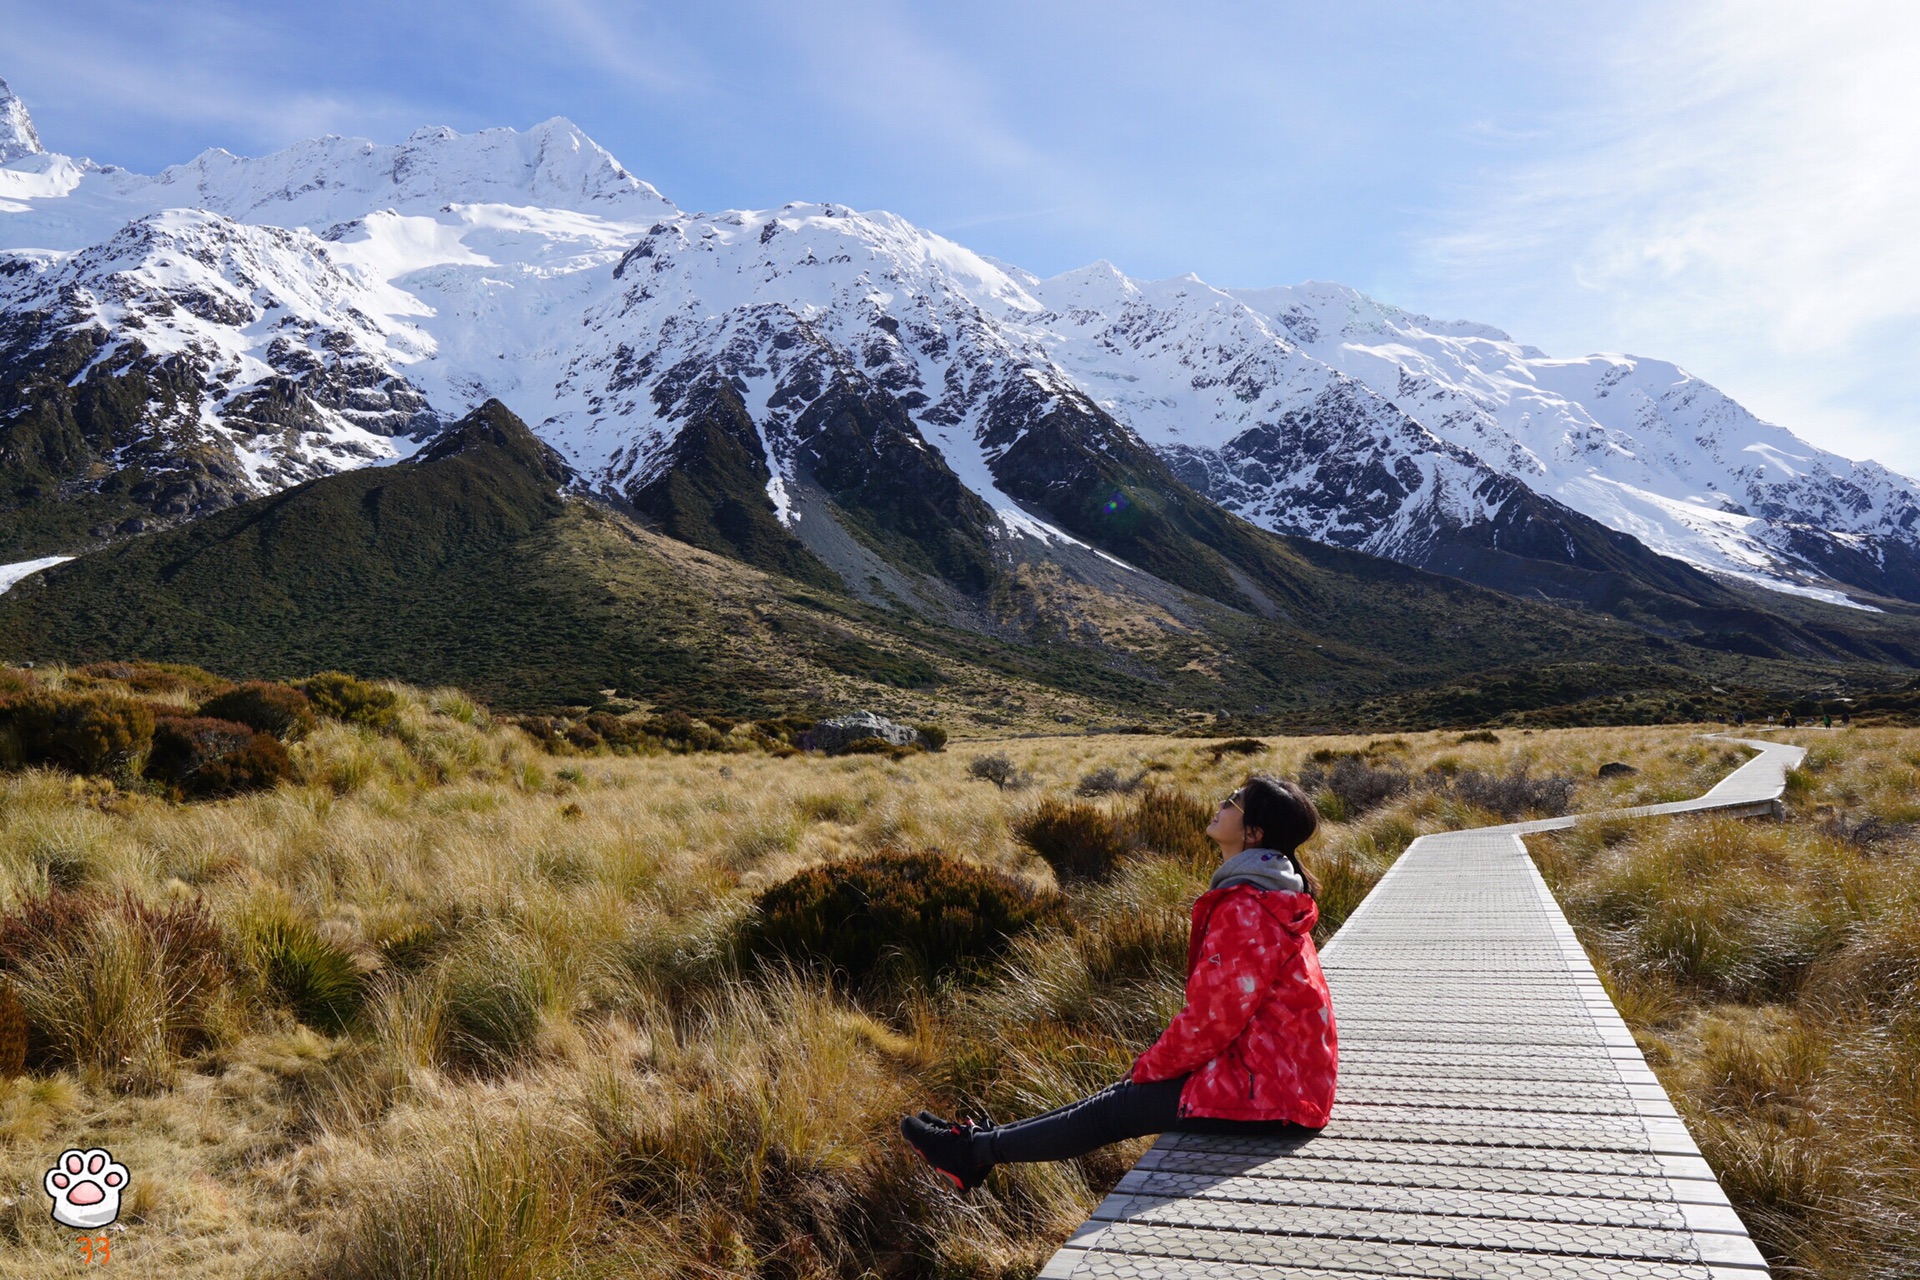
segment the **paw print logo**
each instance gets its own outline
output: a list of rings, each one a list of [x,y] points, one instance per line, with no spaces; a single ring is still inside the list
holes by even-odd
[[[63,1153],[45,1176],[44,1187],[52,1202],[51,1216],[56,1223],[75,1229],[91,1229],[106,1226],[118,1218],[122,1196],[129,1179],[128,1170],[105,1149],[69,1149]]]

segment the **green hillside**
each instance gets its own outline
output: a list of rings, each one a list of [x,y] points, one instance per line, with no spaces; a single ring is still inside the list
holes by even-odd
[[[1567,699],[1590,703],[1613,678],[1626,691],[1650,687],[1678,708],[1714,679],[1760,690],[1798,690],[1839,670],[1669,645],[1611,619],[1523,601],[1384,560],[1270,536],[1223,515],[1202,585],[1231,584],[1230,602],[1119,568],[1103,583],[1004,552],[967,570],[992,575],[985,620],[969,627],[856,601],[825,566],[754,525],[754,544],[781,574],[698,548],[561,490],[569,478],[560,460],[501,404],[489,401],[408,462],[333,476],[95,553],[32,577],[0,599],[0,656],[14,661],[143,658],[191,662],[236,676],[286,677],[327,669],[471,688],[498,707],[595,704],[608,689],[658,704],[733,714],[817,712],[857,703],[901,714],[944,714],[996,726],[1187,721],[1224,709],[1272,726],[1328,723],[1361,711],[1368,724],[1453,722],[1515,702],[1458,691],[1503,673],[1576,662],[1584,674]],[[683,535],[701,527],[703,497],[690,489],[661,507]],[[1891,687],[1910,675],[1862,665],[1849,677],[1862,687]]]

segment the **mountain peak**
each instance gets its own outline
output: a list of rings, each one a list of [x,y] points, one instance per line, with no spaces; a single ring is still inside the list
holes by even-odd
[[[557,484],[565,484],[575,477],[557,452],[536,437],[528,427],[498,399],[489,399],[427,443],[414,458],[415,462],[432,462],[484,450],[497,451],[526,470],[542,473]]]
[[[0,78],[0,164],[8,163],[26,156],[43,153],[45,149],[38,138],[25,104],[10,88],[4,80]]]

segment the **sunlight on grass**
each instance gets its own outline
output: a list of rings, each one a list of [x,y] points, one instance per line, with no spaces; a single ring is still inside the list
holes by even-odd
[[[944,753],[833,758],[766,752],[551,755],[453,690],[391,690],[380,726],[328,719],[289,747],[293,778],[274,789],[194,804],[41,768],[0,775],[0,962],[37,1019],[29,1074],[0,1088],[0,1276],[55,1274],[65,1263],[30,1218],[38,1161],[73,1134],[110,1147],[135,1170],[140,1208],[116,1263],[155,1274],[504,1277],[558,1275],[1003,1276],[1031,1274],[1127,1168],[1141,1141],[1063,1165],[999,1169],[973,1202],[955,1199],[898,1140],[900,1112],[1006,1117],[1051,1106],[1114,1080],[1180,1005],[1188,911],[1213,865],[1196,826],[1247,772],[1322,770],[1322,833],[1302,852],[1323,883],[1323,942],[1415,837],[1541,803],[1598,809],[1698,794],[1744,756],[1685,727],[1213,741],[1136,735],[950,741]],[[1920,817],[1910,794],[1843,751],[1814,761],[1796,821],[1753,842],[1712,834],[1651,848],[1581,829],[1551,857],[1627,957],[1616,980],[1669,1022],[1695,998],[1765,1002],[1808,987],[1885,1046],[1913,1033],[1861,1014],[1885,993],[1820,967],[1846,953],[1875,973],[1908,974],[1901,911],[1858,852],[1816,893],[1776,869],[1853,848],[1818,806],[1905,823]],[[1064,905],[963,964],[903,933],[869,976],[803,970],[742,945],[764,894],[811,866],[934,850]],[[58,894],[205,913],[219,935],[220,981],[182,994],[145,962],[167,939],[113,917],[30,947],[9,921]],[[1857,1051],[1840,1045],[1814,1065],[1785,1023],[1715,1031],[1726,1107],[1781,1076],[1803,1095]],[[1759,1194],[1784,1178],[1826,1187],[1825,1165],[1724,1142]],[[1005,787],[972,767],[986,755],[1008,761]],[[1638,772],[1599,780],[1608,761]]]

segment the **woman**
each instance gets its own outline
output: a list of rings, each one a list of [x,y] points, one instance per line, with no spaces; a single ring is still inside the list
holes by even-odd
[[[929,1112],[902,1119],[902,1133],[936,1169],[965,1191],[977,1186],[996,1163],[1068,1159],[1119,1140],[1167,1131],[1312,1133],[1326,1124],[1333,1100],[1337,1062],[1336,1032],[1329,995],[1312,941],[1317,885],[1294,853],[1318,828],[1313,803],[1294,784],[1257,774],[1221,803],[1206,832],[1221,849],[1223,861],[1192,910],[1185,1006],[1122,1080],[1088,1097],[1024,1121],[989,1127],[945,1121]]]

